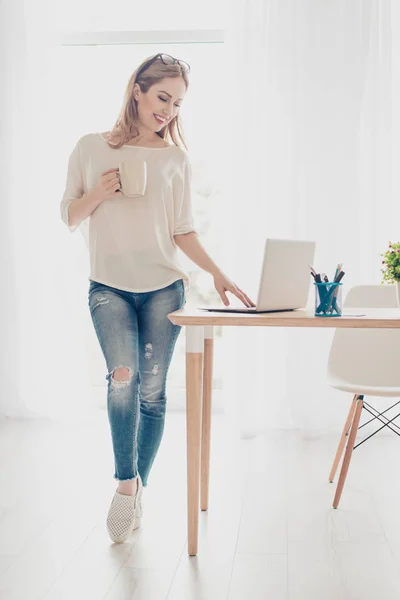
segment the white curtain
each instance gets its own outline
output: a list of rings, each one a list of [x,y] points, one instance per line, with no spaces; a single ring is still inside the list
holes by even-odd
[[[344,291],[357,283],[380,283],[380,253],[386,249],[389,239],[400,239],[400,188],[397,173],[400,102],[397,50],[400,30],[398,8],[385,0],[301,0],[231,0],[226,44],[226,118],[230,126],[228,147],[232,149],[228,162],[227,177],[229,205],[226,237],[229,272],[238,284],[255,297],[265,237],[312,239],[317,242],[316,269],[333,275],[337,262],[344,262]],[[270,427],[338,430],[342,427],[350,398],[346,394],[331,390],[326,383],[326,365],[332,334],[332,330],[248,328],[224,330],[225,368],[224,379],[226,411],[233,417],[242,436],[254,436]]]
[[[0,416],[21,418],[59,418],[76,419],[86,412],[82,400],[88,392],[87,361],[80,325],[85,309],[85,280],[80,286],[68,287],[68,278],[79,250],[72,248],[68,257],[65,248],[66,233],[59,214],[59,204],[65,180],[65,158],[60,159],[59,124],[63,116],[59,111],[59,96],[63,91],[52,84],[57,68],[54,49],[58,39],[54,29],[56,7],[48,0],[35,1],[0,2],[0,69],[1,181],[0,259],[2,267],[2,290],[0,307],[2,392],[0,396]]]
[[[25,39],[23,25],[23,4],[0,2],[0,156],[1,164],[0,191],[2,217],[0,221],[0,253],[2,284],[2,292],[0,298],[1,359],[0,368],[2,387],[0,398],[0,412],[4,414],[19,414],[24,410],[19,388],[20,364],[19,340],[21,335],[21,326],[19,320],[20,299],[18,295],[18,282],[15,270],[15,239],[9,225],[15,214],[16,207],[8,201],[16,192],[16,162],[14,158],[18,148],[23,141],[18,125],[21,119],[24,75],[25,71]],[[13,64],[10,58],[13,54],[14,58]]]

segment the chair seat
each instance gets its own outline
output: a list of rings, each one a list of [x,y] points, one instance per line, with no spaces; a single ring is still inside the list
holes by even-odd
[[[350,383],[343,379],[329,375],[328,378],[328,385],[336,389],[354,394],[360,394],[368,396],[396,397],[400,397],[400,387],[367,386],[360,382],[360,384]]]

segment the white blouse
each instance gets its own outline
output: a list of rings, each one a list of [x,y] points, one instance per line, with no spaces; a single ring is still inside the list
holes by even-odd
[[[147,292],[163,288],[182,278],[187,290],[189,279],[179,264],[178,249],[173,236],[194,231],[190,191],[191,170],[187,152],[174,145],[162,148],[153,148],[125,145],[118,149],[110,148],[101,133],[91,133],[79,139],[69,158],[66,186],[61,203],[61,214],[63,220],[72,232],[89,221],[90,279],[123,290],[134,292]],[[119,166],[120,161],[131,157],[145,160],[147,164],[147,182],[145,196],[138,198],[129,198],[123,195],[102,202],[83,223],[71,228],[68,221],[68,208],[72,200],[79,198],[95,186],[102,172]]]

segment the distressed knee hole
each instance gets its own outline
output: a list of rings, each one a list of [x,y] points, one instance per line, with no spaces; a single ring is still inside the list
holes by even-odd
[[[145,357],[146,359],[150,359],[152,356],[153,352],[153,348],[151,343],[147,343],[146,345],[145,343]]]
[[[127,387],[131,384],[132,378],[132,370],[127,367],[119,367],[108,373],[107,377],[110,381],[111,389],[115,391],[121,390]]]
[[[132,377],[132,370],[127,367],[119,367],[114,370],[112,374],[112,378],[114,381],[123,382],[128,382]]]

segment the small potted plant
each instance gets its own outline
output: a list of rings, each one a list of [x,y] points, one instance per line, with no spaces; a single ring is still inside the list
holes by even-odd
[[[396,284],[396,292],[398,305],[400,309],[400,242],[394,242],[396,243],[389,242],[389,248],[381,255],[383,259],[381,271],[383,275],[382,279],[382,283]]]

